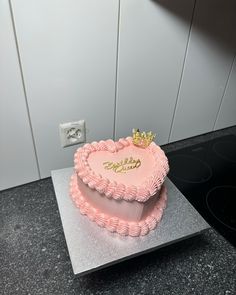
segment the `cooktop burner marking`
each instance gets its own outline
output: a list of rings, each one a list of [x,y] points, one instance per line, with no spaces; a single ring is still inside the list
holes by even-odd
[[[181,154],[178,155],[176,155],[169,157],[170,171],[169,175],[171,178],[171,176],[177,179],[178,180],[189,183],[202,183],[208,181],[212,176],[212,169],[207,163],[200,159],[192,156]]]
[[[236,187],[234,186],[217,186],[213,188],[207,193],[206,200],[207,206],[212,215],[221,223],[227,227],[235,231],[236,231],[236,209],[235,211],[236,205]]]
[[[170,160],[170,170],[169,177],[173,182],[193,205],[211,225],[231,243],[236,247],[236,135],[227,135],[225,136],[219,137],[197,144],[171,152],[167,155]],[[201,183],[196,181],[196,177],[188,176],[188,174],[194,173],[194,165],[191,164],[192,162],[190,156],[200,159],[211,167],[212,175],[209,180]],[[205,179],[207,179],[207,174],[203,173]],[[218,193],[220,197],[214,197]],[[199,178],[201,179],[200,170],[199,172]],[[192,182],[188,183],[189,178]],[[184,169],[188,170],[184,173]],[[193,168],[188,168],[192,165]],[[203,169],[204,171],[208,169]]]
[[[212,149],[217,155],[218,156],[227,161],[229,161],[235,163],[236,163],[236,142],[234,141],[221,141],[214,144]]]

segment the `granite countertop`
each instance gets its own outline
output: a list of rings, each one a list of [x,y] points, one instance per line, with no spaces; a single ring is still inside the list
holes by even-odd
[[[0,192],[0,294],[57,294],[136,294],[208,294],[236,294],[236,249],[214,230],[210,229],[199,235],[155,251],[129,260],[79,278],[74,277],[65,241],[51,178],[49,178]],[[182,146],[206,140],[206,135],[182,142]],[[181,147],[181,143],[164,146],[165,151]],[[231,132],[231,129],[213,134],[218,137],[223,132]]]

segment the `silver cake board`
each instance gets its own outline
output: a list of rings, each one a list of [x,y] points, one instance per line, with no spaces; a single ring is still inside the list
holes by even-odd
[[[115,233],[111,233],[105,229],[100,227],[83,215],[81,215],[79,210],[74,204],[69,195],[69,186],[70,178],[73,173],[73,168],[66,168],[52,171],[52,178],[66,241],[71,261],[74,274],[80,276],[131,258],[157,249],[176,242],[198,234],[210,227],[206,222],[168,178],[165,182],[168,193],[168,203],[161,221],[157,227],[146,236],[136,237],[125,237]]]

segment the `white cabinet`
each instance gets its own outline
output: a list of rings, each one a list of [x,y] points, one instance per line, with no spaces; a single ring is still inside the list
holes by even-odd
[[[60,123],[85,119],[87,131],[87,142],[113,137],[116,64],[117,35],[118,25],[118,0],[50,0],[12,0],[13,13],[15,21],[20,54],[23,70],[28,101],[41,175],[43,177],[49,176],[52,169],[58,169],[73,165],[73,153],[78,146],[66,148],[61,148],[58,127]]]
[[[220,105],[234,56],[235,46],[235,20],[236,4],[235,0],[230,0],[226,1],[222,0],[197,0],[196,5],[192,28],[186,58],[180,90],[171,134],[170,141],[174,141],[212,131]]]
[[[128,136],[134,127],[157,133],[157,143],[162,144],[204,133],[236,124],[235,84],[236,76],[236,64],[232,66],[235,50],[236,4],[235,0],[181,0],[177,1],[169,0],[49,0],[10,0],[15,27],[25,89],[23,86],[8,1],[1,0],[0,5],[0,176],[0,189],[35,180],[40,177],[49,177],[51,169],[58,169],[73,165],[73,153],[78,146],[61,148],[58,124],[82,119],[86,120],[87,142],[107,138]]]
[[[0,2],[0,190],[21,184],[36,180],[39,178],[36,161],[32,138],[27,111],[21,76],[13,30],[9,8],[9,4],[7,0]]]
[[[224,96],[222,102],[216,122],[215,126],[215,130],[225,128],[231,126],[236,125],[236,59],[234,59],[234,63],[229,78]]]
[[[130,134],[132,128],[138,128],[146,130],[151,130],[157,133],[157,142],[162,144],[167,143],[174,111],[187,43],[194,1],[190,0],[182,0],[178,1],[168,0],[163,1],[141,0],[121,0],[120,13],[119,45],[118,52],[118,75],[117,94],[116,117],[116,138]]]

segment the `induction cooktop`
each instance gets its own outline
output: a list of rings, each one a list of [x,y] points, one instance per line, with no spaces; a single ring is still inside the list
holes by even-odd
[[[236,136],[232,135],[229,135],[213,139],[206,142],[197,144],[193,146],[184,148],[167,154],[170,166],[170,171],[168,176],[171,180],[179,189],[207,222],[236,247]]]

